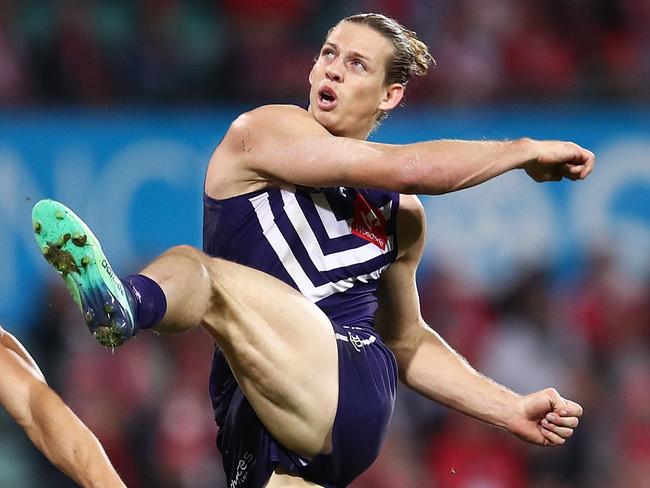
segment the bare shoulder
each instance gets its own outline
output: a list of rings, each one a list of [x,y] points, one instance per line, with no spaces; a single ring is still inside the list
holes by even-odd
[[[253,135],[257,137],[262,137],[267,133],[277,136],[278,133],[287,131],[292,134],[301,133],[328,133],[313,117],[308,111],[300,107],[293,105],[265,105],[244,113],[235,119],[231,125],[229,131],[240,136],[249,137]],[[249,133],[241,134],[241,131],[245,131]]]
[[[268,157],[267,153],[279,147],[286,148],[298,137],[329,134],[312,116],[309,112],[300,107],[292,105],[265,105],[244,113],[237,117],[231,124],[224,137],[212,155],[205,179],[205,192],[215,198],[225,198],[257,190],[277,183],[265,171],[260,171],[261,161]]]
[[[270,105],[264,105],[243,113],[238,119],[258,119],[288,117],[312,118],[308,111],[296,105],[284,104],[274,104]]]
[[[412,259],[419,261],[423,251],[426,235],[426,217],[424,208],[419,198],[415,195],[405,194],[401,194],[397,223],[399,259]]]

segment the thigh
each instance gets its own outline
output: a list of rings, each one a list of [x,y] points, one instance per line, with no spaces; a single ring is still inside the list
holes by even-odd
[[[234,389],[228,388],[223,392],[224,396],[218,399],[215,412],[219,426],[217,444],[221,452],[227,486],[239,488],[261,488],[265,486],[286,486],[281,483],[285,482],[290,486],[319,486],[305,481],[303,470],[308,461],[285,448],[268,432],[240,388],[234,384]]]
[[[233,377],[220,351],[216,351],[211,378],[211,394],[219,430],[217,445],[221,451],[228,484],[240,488],[260,488],[278,467],[298,477],[323,486],[346,486],[366,469],[377,457],[393,408],[397,376],[394,356],[381,342],[374,333],[333,326],[337,332],[337,346],[339,350],[339,400],[332,432],[332,451],[316,456],[311,460],[292,451],[269,432]]]
[[[241,388],[264,425],[281,444],[299,455],[310,458],[330,449],[331,433],[338,400],[338,356],[334,332],[330,321],[317,307],[288,285],[260,271],[216,258],[210,258],[209,267],[214,292],[211,306],[202,323],[221,348]]]

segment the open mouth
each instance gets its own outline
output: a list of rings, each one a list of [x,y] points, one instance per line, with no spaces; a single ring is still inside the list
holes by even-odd
[[[318,92],[318,103],[319,107],[323,110],[329,110],[333,109],[336,105],[337,100],[337,96],[335,91],[329,87],[326,86],[321,88]]]

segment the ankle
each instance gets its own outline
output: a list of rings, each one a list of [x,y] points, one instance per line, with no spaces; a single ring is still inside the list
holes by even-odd
[[[145,275],[137,274],[126,276],[122,281],[126,290],[128,299],[132,309],[136,326],[141,329],[151,328],[160,322],[164,318],[167,307],[167,301],[163,290],[155,281]]]

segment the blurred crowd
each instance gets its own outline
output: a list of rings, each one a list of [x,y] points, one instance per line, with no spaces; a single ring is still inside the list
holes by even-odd
[[[650,101],[650,2],[646,0],[437,0],[199,0],[188,2],[177,0],[0,0],[0,108],[60,105],[206,104],[280,102],[302,103],[307,97],[307,73],[328,29],[343,16],[366,11],[384,12],[416,31],[429,46],[438,66],[429,76],[410,83],[407,103],[468,104],[519,101]],[[508,285],[480,288],[464,281],[454,269],[424,269],[418,277],[424,318],[479,370],[523,394],[551,385],[583,405],[586,412],[574,437],[563,448],[547,449],[525,445],[510,435],[400,390],[392,427],[378,461],[351,488],[457,487],[534,488],[638,488],[650,486],[650,279],[640,283],[619,271],[606,251],[600,249],[572,278],[558,277],[542,267],[521,269]],[[102,348],[92,339],[64,287],[57,280],[48,287],[46,297],[33,299],[39,311],[29,337],[21,337],[57,391],[98,436],[129,488],[212,488],[224,485],[208,391],[212,341],[201,330],[171,338],[146,332],[113,352]],[[0,483],[13,488],[74,486],[27,443],[23,433],[0,411]]]
[[[496,289],[478,289],[465,282],[453,270],[427,269],[418,276],[424,318],[478,369],[522,394],[550,386],[583,405],[585,413],[573,438],[562,448],[545,448],[524,444],[506,432],[462,416],[405,390],[400,390],[393,422],[379,458],[368,472],[352,484],[352,488],[481,488],[643,488],[650,484],[650,280],[641,284],[618,272],[608,254],[596,251],[583,271],[571,279],[559,281],[541,267],[522,270],[507,286]],[[208,379],[213,343],[202,330],[173,337],[157,336],[147,331],[113,352],[100,347],[91,336],[64,288],[56,280],[49,289],[28,344],[52,385],[98,436],[129,488],[212,488],[224,485],[219,454],[215,446],[216,429],[208,395]],[[47,486],[53,487],[74,486],[25,443],[21,432],[8,437],[9,420],[0,423],[1,480],[8,480],[6,471],[14,458],[29,463],[30,480],[19,474],[7,487]],[[8,446],[18,449],[17,437],[25,451],[7,455]]]
[[[646,0],[437,0],[196,0],[191,2],[178,0],[0,0],[0,107],[69,104],[104,106],[113,104],[154,103],[211,104],[229,102],[304,102],[307,97],[307,73],[328,29],[343,16],[365,11],[378,11],[394,17],[418,33],[429,46],[438,66],[430,76],[412,83],[408,98],[414,102],[459,104],[527,100],[650,100],[650,3]]]

